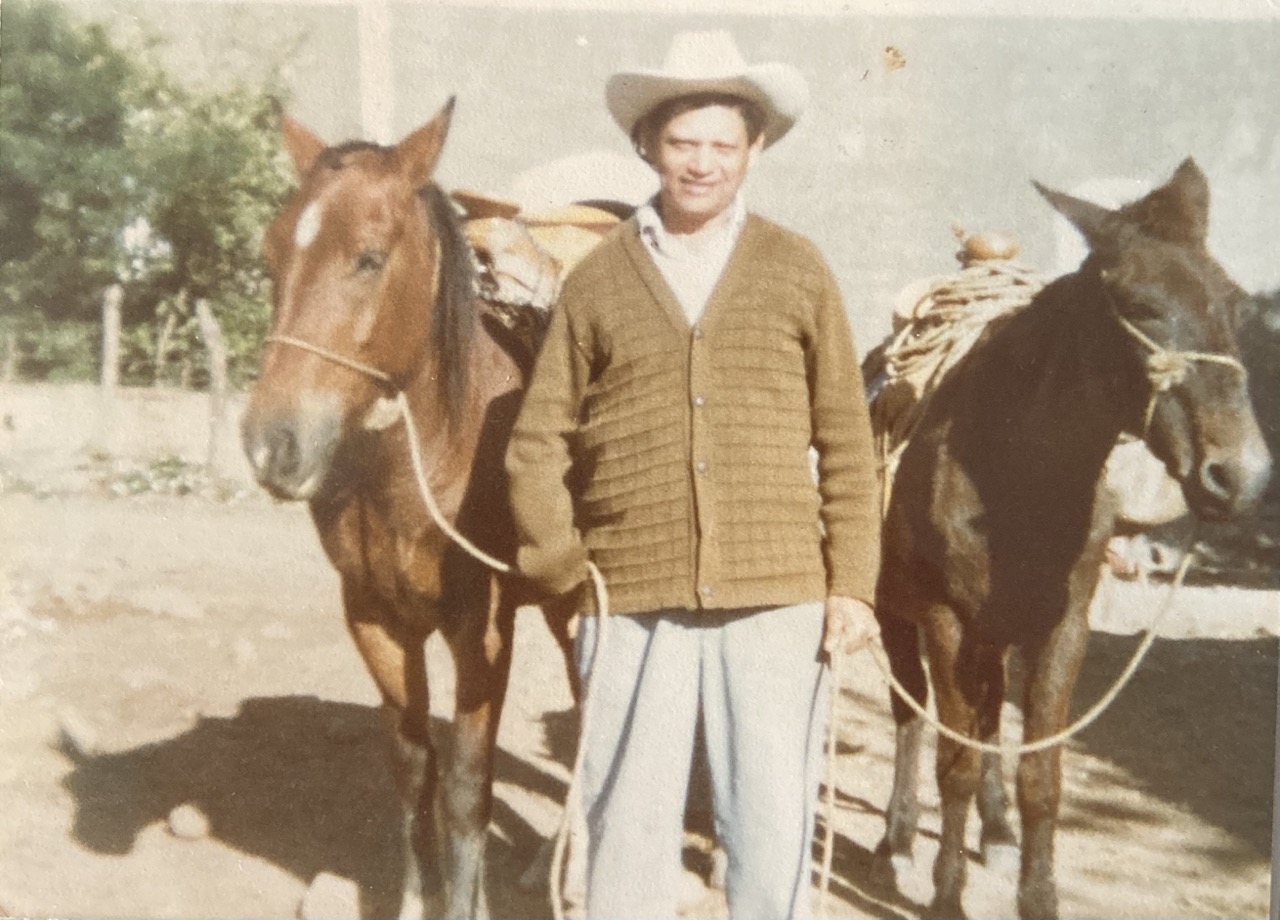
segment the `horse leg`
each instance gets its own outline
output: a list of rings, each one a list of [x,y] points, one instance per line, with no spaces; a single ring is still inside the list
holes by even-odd
[[[1018,898],[1019,915],[1024,918],[1055,918],[1059,915],[1054,875],[1054,836],[1061,795],[1061,745],[1022,755],[1017,774],[1017,795],[1023,830],[1023,843]],[[1028,659],[1028,676],[1024,703],[1025,739],[1031,741],[1049,736],[1061,730],[1066,724],[1071,698],[1087,644],[1088,625],[1084,610],[1067,616]]]
[[[485,849],[492,810],[493,765],[498,722],[509,674],[515,611],[496,585],[492,587],[487,619],[476,628],[464,616],[462,628],[446,637],[456,666],[456,707],[451,747],[434,806],[445,877],[446,917],[483,918],[489,916],[485,874]]]
[[[984,865],[999,872],[1011,874],[1017,869],[1018,842],[1008,818],[1008,801],[1004,780],[1002,755],[994,752],[983,752],[981,756],[980,781],[978,792],[978,809],[982,827],[980,845]],[[980,720],[983,731],[982,740],[987,743],[999,744],[1001,711],[1006,689],[1007,650],[986,665],[991,680],[984,693],[981,703],[982,711]]]
[[[891,883],[896,889],[898,870],[910,867],[919,816],[918,793],[919,760],[923,721],[895,692],[891,692],[890,701],[895,723],[895,760],[892,790],[886,812],[886,827],[884,836],[876,848],[873,864],[873,874],[877,879]],[[882,640],[894,677],[922,707],[927,705],[928,687],[921,659],[918,628],[915,623],[894,616],[879,602],[876,608]]]
[[[351,634],[383,699],[381,713],[387,732],[391,770],[401,804],[405,867],[399,916],[403,920],[415,920],[426,915],[424,892],[439,890],[438,869],[433,859],[423,859],[416,844],[416,829],[423,804],[430,801],[435,780],[436,758],[428,733],[428,695],[422,642],[408,642],[391,632],[383,622],[361,616],[363,607],[354,601],[354,592],[346,590],[348,624]],[[429,833],[433,830],[428,824],[423,830]],[[424,851],[430,855],[435,851],[429,847]]]
[[[930,909],[932,917],[963,918],[962,895],[967,873],[965,830],[969,810],[979,784],[980,759],[978,750],[940,735],[937,741],[936,777],[940,794],[942,821],[940,846],[933,870],[935,893]],[[931,612],[926,629],[929,663],[940,721],[950,729],[971,737],[980,737],[982,733],[978,708],[972,689],[982,681],[972,670],[982,663],[965,641],[962,623],[954,611],[939,604]]]

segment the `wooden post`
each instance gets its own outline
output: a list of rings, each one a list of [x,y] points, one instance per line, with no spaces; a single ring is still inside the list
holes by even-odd
[[[207,300],[201,297],[196,301],[195,312],[200,331],[209,354],[210,388],[210,412],[209,433],[206,456],[206,469],[211,474],[216,473],[220,455],[220,442],[226,408],[226,400],[228,385],[228,352],[222,330]]]
[[[121,314],[123,298],[122,284],[116,283],[109,286],[104,292],[102,306],[102,359],[100,376],[102,388],[106,394],[113,395],[118,383],[120,348]]]
[[[12,383],[16,378],[19,358],[18,351],[18,340],[17,333],[11,328],[4,331],[4,358],[3,365],[0,369],[0,383]]]
[[[177,314],[171,312],[166,318],[157,339],[154,362],[153,387],[161,387],[164,383],[164,375],[167,368],[170,345],[177,320]]]
[[[105,289],[102,300],[102,342],[99,395],[99,409],[92,436],[91,444],[94,450],[107,454],[113,453],[117,446],[116,422],[117,418],[117,396],[120,356],[120,341],[123,288],[120,283],[114,283]]]

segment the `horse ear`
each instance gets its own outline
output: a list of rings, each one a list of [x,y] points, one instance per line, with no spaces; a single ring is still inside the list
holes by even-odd
[[[1122,215],[1138,224],[1149,234],[1163,240],[1192,245],[1203,245],[1207,237],[1209,204],[1209,189],[1206,177],[1192,158],[1188,157],[1181,163],[1168,182],[1137,201],[1121,209]]]
[[[1048,188],[1033,180],[1032,184],[1037,190],[1051,205],[1071,222],[1084,236],[1091,250],[1096,251],[1103,248],[1116,239],[1118,231],[1117,213],[1109,209],[1058,191]]]
[[[294,118],[281,113],[281,130],[285,147],[293,163],[296,173],[300,177],[306,174],[319,156],[328,146],[324,141]]]
[[[437,115],[429,122],[416,130],[401,141],[396,148],[401,167],[412,188],[421,188],[429,182],[436,166],[447,135],[456,98],[451,96]]]

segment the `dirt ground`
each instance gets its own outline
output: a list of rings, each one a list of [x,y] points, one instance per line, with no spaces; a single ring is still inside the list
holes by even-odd
[[[391,914],[397,903],[400,839],[370,683],[343,629],[336,588],[303,509],[251,497],[225,504],[192,497],[10,494],[0,495],[0,863],[0,913],[31,917],[294,917],[312,879],[325,872],[356,883],[363,917]],[[1188,587],[1144,667],[1110,712],[1068,746],[1065,806],[1057,845],[1063,915],[1069,917],[1260,917],[1268,914],[1280,592]],[[489,850],[493,908],[502,917],[549,916],[546,891],[523,892],[515,882],[556,822],[576,729],[562,664],[536,611],[520,611],[512,685],[500,732],[496,809]],[[870,662],[861,659],[841,700],[832,916],[916,917],[927,903],[939,821],[926,767],[921,840],[900,894],[868,889],[868,857],[880,835],[890,782],[892,735],[883,680]],[[1138,642],[1132,631],[1151,613],[1156,590],[1117,584],[1102,631],[1095,632],[1076,701],[1078,711],[1102,694]],[[973,862],[965,905],[974,918],[1014,916],[1013,880]],[[184,839],[169,830],[168,816],[179,805],[194,805],[209,821],[209,832]],[[686,894],[689,915],[723,914],[718,894],[694,885]],[[695,839],[687,854],[691,869],[706,867]],[[1017,709],[1007,706],[1009,731],[1017,727]]]

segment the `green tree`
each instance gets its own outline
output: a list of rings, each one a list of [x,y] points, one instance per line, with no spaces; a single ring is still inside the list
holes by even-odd
[[[12,0],[5,10],[0,45],[0,309],[11,341],[16,337],[37,358],[43,357],[49,367],[71,363],[76,371],[92,370],[94,324],[100,291],[116,277],[119,231],[134,203],[127,184],[125,139],[130,85],[136,74],[129,57],[113,45],[102,27],[73,20],[62,8],[45,0]],[[78,335],[65,326],[55,335],[46,335],[48,320],[81,322]]]
[[[251,374],[268,313],[268,291],[258,247],[261,230],[284,200],[292,175],[280,151],[273,97],[275,67],[256,85],[224,80],[217,88],[186,86],[161,67],[158,40],[134,40],[122,51],[99,24],[79,21],[51,0],[12,0],[6,8],[0,58],[0,321],[11,344],[15,339],[28,377],[92,377],[97,365],[99,307],[104,288],[117,282],[126,285],[123,380],[134,383],[150,382],[171,365],[182,383],[202,383],[205,355],[194,318],[194,303],[205,298],[217,315],[230,350],[232,380],[242,381]]]
[[[152,247],[152,270],[139,279],[159,292],[155,307],[156,322],[170,329],[171,356],[177,365],[198,369],[203,359],[194,317],[195,301],[208,300],[223,329],[231,354],[232,379],[242,382],[252,371],[269,312],[269,288],[259,249],[262,230],[282,204],[293,182],[280,148],[275,102],[266,88],[233,85],[216,91],[171,87],[162,95],[170,103],[135,112],[132,143],[145,176],[147,230],[163,245]]]

